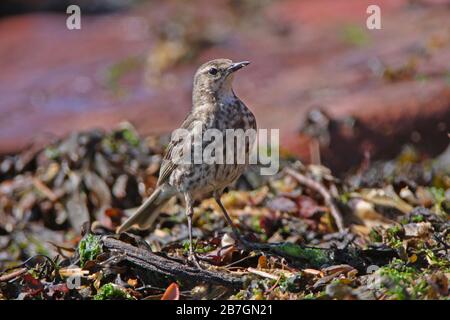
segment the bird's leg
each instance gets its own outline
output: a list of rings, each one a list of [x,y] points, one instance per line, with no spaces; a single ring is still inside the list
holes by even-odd
[[[187,195],[185,196],[186,202],[186,213],[188,224],[189,244],[189,261],[193,262],[194,263],[196,267],[201,268],[196,255],[195,254],[193,246],[192,227],[193,207],[193,202],[191,198]]]
[[[237,239],[238,240],[244,245],[246,246],[248,245],[248,241],[244,239],[244,238],[239,231],[236,226],[235,227],[225,208],[221,201],[220,196],[219,194],[215,194],[214,197],[222,212],[228,224],[231,226],[233,233]]]

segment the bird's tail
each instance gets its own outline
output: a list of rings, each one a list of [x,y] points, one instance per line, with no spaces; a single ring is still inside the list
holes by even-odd
[[[116,233],[120,233],[126,231],[136,224],[139,229],[146,229],[150,228],[155,220],[158,216],[161,208],[173,195],[170,191],[166,190],[159,186],[144,203],[138,208],[136,212],[123,223],[116,231]]]

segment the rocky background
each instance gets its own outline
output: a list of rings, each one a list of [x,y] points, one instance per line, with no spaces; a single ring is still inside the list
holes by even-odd
[[[268,0],[167,1],[72,0],[82,7],[82,30],[66,30],[67,1],[2,0],[0,10],[0,299],[70,300],[141,299],[291,299],[449,299],[450,260],[450,148],[449,143],[450,106],[450,2],[443,0],[377,0],[382,10],[382,30],[368,31],[365,27],[367,0],[272,1]],[[235,91],[253,110],[261,128],[281,128],[281,171],[272,177],[259,177],[257,167],[251,167],[221,197],[234,223],[247,240],[244,244],[235,239],[212,198],[196,202],[193,219],[195,250],[202,263],[202,270],[189,264],[186,220],[183,202],[176,198],[170,200],[151,230],[115,234],[115,230],[154,190],[169,133],[178,126],[189,109],[193,73],[200,63],[216,57],[252,60],[252,64],[236,77]]]
[[[235,90],[255,113],[261,128],[281,128],[281,148],[306,160],[317,161],[319,145],[322,161],[338,172],[346,170],[368,157],[388,159],[396,154],[408,142],[428,154],[435,155],[443,151],[449,142],[447,137],[450,115],[450,3],[444,0],[377,0],[382,12],[382,29],[370,31],[365,26],[367,6],[372,2],[359,0],[281,1],[226,0],[212,1],[197,1],[187,4],[183,1],[70,1],[82,7],[82,30],[66,30],[66,1],[46,1],[8,0],[1,3],[0,39],[0,153],[9,153],[23,149],[33,143],[44,143],[73,131],[95,127],[110,128],[125,119],[133,123],[141,134],[169,132],[179,125],[189,109],[192,76],[197,66],[208,59],[223,57],[252,61],[252,65],[236,78]]]

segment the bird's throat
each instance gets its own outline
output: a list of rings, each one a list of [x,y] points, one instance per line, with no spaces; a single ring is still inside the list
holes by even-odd
[[[224,105],[233,104],[237,99],[237,98],[231,87],[226,88],[224,87],[216,91],[208,89],[198,90],[193,93],[193,108],[195,108],[206,105],[212,105],[216,104]]]

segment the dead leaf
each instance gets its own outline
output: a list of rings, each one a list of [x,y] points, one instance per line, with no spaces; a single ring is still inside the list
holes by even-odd
[[[180,296],[179,288],[178,284],[174,283],[173,283],[168,286],[163,295],[161,298],[161,300],[179,300]]]
[[[44,286],[41,282],[41,281],[33,277],[30,273],[25,273],[27,274],[22,275],[22,279],[24,280],[26,289],[30,295],[34,296],[38,294],[43,291],[44,287]]]
[[[303,269],[302,272],[309,275],[318,276],[323,276],[323,272],[319,270],[313,269],[307,268],[309,269]]]
[[[250,273],[257,275],[261,277],[267,278],[275,280],[277,280],[279,277],[273,274],[266,272],[253,268],[250,267],[246,270]]]
[[[447,277],[444,273],[438,271],[427,278],[427,281],[433,289],[436,292],[444,296],[448,295],[449,285],[449,281]]]
[[[136,287],[138,283],[138,281],[139,280],[130,278],[129,280],[128,278],[127,284],[133,287]]]
[[[262,255],[258,258],[258,263],[257,268],[260,269],[266,269],[267,267],[267,260],[266,256]]]
[[[278,211],[290,213],[294,213],[298,211],[297,206],[295,202],[285,197],[275,197],[268,202],[267,207],[274,211]]]
[[[323,206],[319,206],[317,202],[313,199],[311,197],[305,196],[299,196],[297,199],[297,204],[299,208],[299,212],[300,216],[306,218],[310,218],[312,217],[319,212],[327,211],[328,209],[327,208]]]
[[[355,269],[352,266],[344,264],[340,265],[336,265],[332,266],[322,269],[322,272],[327,275],[329,275],[337,273],[341,274],[342,273],[346,273],[351,271]]]

